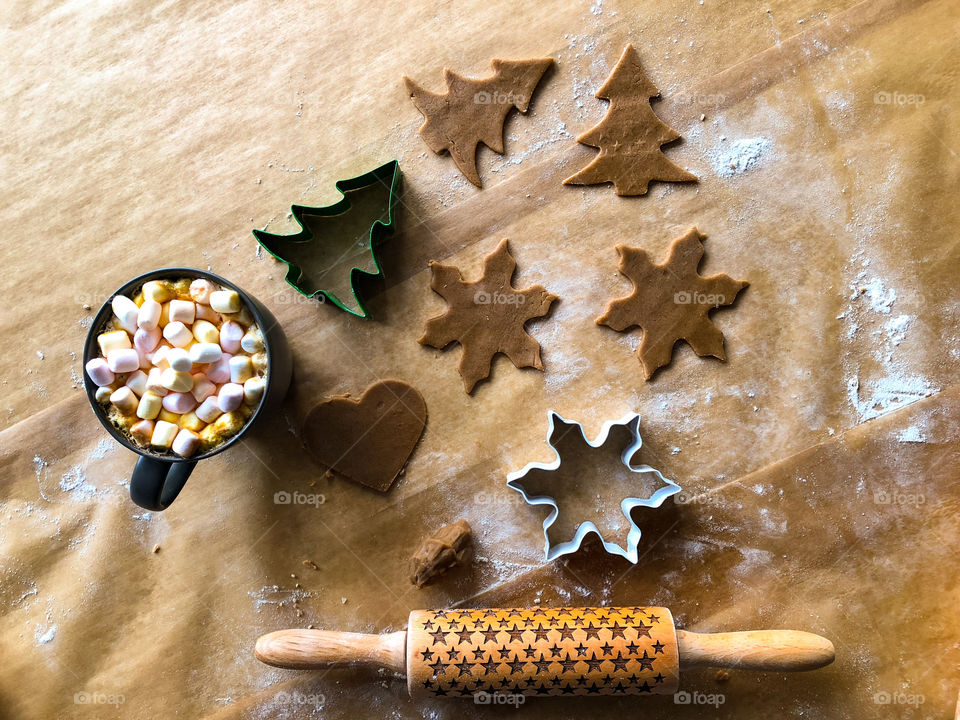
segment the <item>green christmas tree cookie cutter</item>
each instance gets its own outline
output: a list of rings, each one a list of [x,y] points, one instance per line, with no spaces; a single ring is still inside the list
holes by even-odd
[[[258,243],[274,257],[287,265],[286,282],[304,296],[331,302],[340,309],[359,317],[368,317],[368,312],[357,290],[357,280],[362,275],[384,277],[377,255],[377,246],[395,230],[394,210],[399,194],[401,175],[398,162],[394,159],[356,178],[336,181],[335,186],[343,197],[332,205],[317,207],[293,205],[290,211],[302,230],[293,235],[278,235],[254,228],[253,233]],[[355,306],[350,306],[349,299],[354,300]]]

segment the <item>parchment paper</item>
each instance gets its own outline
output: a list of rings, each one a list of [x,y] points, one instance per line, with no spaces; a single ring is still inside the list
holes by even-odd
[[[0,715],[13,718],[90,717],[576,717],[643,712],[648,717],[953,717],[960,687],[960,621],[957,616],[958,400],[957,86],[959,6],[953,2],[655,2],[322,4],[239,2],[149,3],[6,3],[3,7],[2,261],[0,453]],[[402,681],[385,673],[301,673],[268,668],[252,658],[254,640],[265,631],[308,626],[364,632],[401,629],[411,608],[545,604],[665,604],[686,629],[713,631],[782,627],[822,633],[837,645],[834,665],[802,676],[686,671],[680,688],[714,696],[714,706],[665,698],[530,701],[517,711],[449,700],[413,704]],[[295,352],[295,379],[284,414],[258,428],[244,444],[199,465],[176,504],[162,515],[140,511],[126,496],[134,455],[118,447],[95,421],[82,391],[81,345],[92,314],[113,289],[140,272],[171,265],[210,267],[263,300],[282,322]],[[642,457],[684,487],[684,502],[636,514],[644,533],[638,566],[606,555],[595,541],[570,558],[544,564],[540,513],[504,487],[507,472],[552,456],[544,439],[548,409],[582,422],[591,438],[608,419],[641,412]],[[294,232],[288,205],[337,201],[333,183],[398,158],[406,183],[397,234],[383,251],[387,280],[374,290],[368,322],[299,297],[282,280],[285,268],[257,248],[250,229]],[[727,363],[697,358],[687,345],[647,384],[633,351],[640,333],[618,334],[592,324],[609,299],[628,292],[613,247],[622,241],[663,257],[670,241],[693,223],[708,235],[703,273],[724,272],[751,283],[736,304],[713,315],[726,338]],[[459,350],[435,351],[416,344],[425,320],[444,306],[429,288],[428,259],[444,260],[472,272],[504,236],[518,261],[517,286],[541,283],[560,298],[550,316],[529,326],[541,344],[546,373],[519,369],[498,357],[491,378],[468,397],[455,370]],[[298,425],[311,404],[336,393],[357,393],[382,376],[418,386],[430,409],[427,429],[402,478],[386,496],[324,476],[298,445]],[[573,138],[603,117],[606,103],[592,97],[629,41],[664,96],[654,109],[684,137],[666,153],[701,179],[694,185],[653,185],[646,198],[617,198],[609,186],[574,188],[559,184],[594,156]],[[557,59],[525,115],[509,117],[505,156],[480,150],[481,191],[416,136],[422,119],[403,92],[401,74],[441,91],[443,67],[484,76],[492,59],[547,56]],[[406,561],[422,537],[462,516],[476,532],[475,562],[421,591],[409,584]],[[274,493],[297,490],[311,502],[275,505]]]

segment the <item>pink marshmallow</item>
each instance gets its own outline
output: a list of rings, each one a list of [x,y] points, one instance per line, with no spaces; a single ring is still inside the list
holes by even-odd
[[[90,360],[85,366],[86,371],[91,380],[99,387],[104,387],[113,383],[115,379],[115,375],[104,359],[99,357]]]
[[[170,322],[180,322],[186,325],[191,325],[195,319],[195,306],[192,301],[182,300],[172,300],[169,304],[168,317]]]
[[[232,355],[228,353],[224,353],[219,361],[212,364],[207,368],[206,373],[207,378],[212,382],[218,384],[224,383],[230,381],[230,372],[229,361]]]
[[[115,349],[108,352],[107,359],[108,368],[115,373],[125,373],[137,370],[140,366],[140,358],[136,350],[132,349]]]
[[[181,429],[173,441],[172,446],[172,451],[183,457],[188,457],[193,455],[200,447],[200,437],[195,433],[186,429]]]
[[[226,383],[220,389],[217,400],[218,407],[224,413],[233,411],[240,407],[244,397],[243,386],[235,383]]]
[[[153,352],[157,347],[160,341],[162,333],[159,328],[155,327],[151,329],[140,328],[135,331],[133,343],[135,348],[142,354]]]
[[[172,392],[163,397],[162,403],[163,408],[173,413],[180,414],[186,413],[191,411],[196,407],[197,403],[192,394],[188,392],[180,393]]]
[[[220,345],[224,352],[234,354],[239,350],[241,340],[245,332],[244,328],[239,324],[229,320],[224,322],[220,329]]]
[[[199,419],[205,422],[210,423],[217,419],[222,413],[218,405],[218,400],[216,396],[210,396],[204,400],[196,410],[196,414]]]
[[[217,387],[214,383],[210,381],[206,375],[199,373],[194,375],[194,386],[191,392],[198,403],[202,402],[216,393]]]

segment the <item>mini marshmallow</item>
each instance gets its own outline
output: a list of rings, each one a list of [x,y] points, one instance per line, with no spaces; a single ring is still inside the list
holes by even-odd
[[[110,397],[113,392],[112,388],[105,386],[101,386],[103,387],[98,387],[95,393],[95,400],[99,403],[104,404],[108,402]]]
[[[225,313],[232,313],[240,311],[242,305],[238,293],[232,290],[221,290],[212,292],[209,297],[209,303],[212,309],[218,312]]]
[[[154,420],[159,414],[162,408],[162,397],[151,392],[146,392],[142,397],[137,408],[136,413],[139,418],[147,420]]]
[[[142,420],[134,424],[130,429],[130,434],[138,444],[143,445],[148,444],[154,431],[154,422],[151,420]]]
[[[171,321],[164,328],[163,333],[163,337],[176,347],[184,347],[193,339],[193,335],[190,329],[183,323],[179,321]]]
[[[224,322],[220,329],[219,340],[221,346],[224,352],[234,354],[240,349],[240,342],[244,334],[244,329],[241,325],[229,320]]]
[[[98,357],[87,362],[85,366],[86,371],[91,380],[99,387],[107,386],[114,382],[115,378],[115,374],[108,365],[106,360]]]
[[[168,317],[170,322],[180,322],[186,325],[191,325],[195,319],[195,305],[192,301],[182,300],[171,300],[169,306]]]
[[[162,384],[162,377],[163,371],[159,368],[151,368],[148,373],[145,391],[163,397],[170,391]]]
[[[241,384],[253,376],[253,368],[251,360],[248,356],[240,355],[231,358],[229,362],[230,374],[231,382]]]
[[[117,349],[130,349],[132,347],[129,335],[124,330],[118,330],[100,334],[98,337],[98,342],[102,355],[105,356],[112,350]]]
[[[221,359],[206,369],[206,374],[210,381],[218,384],[228,382],[230,378],[229,360],[234,356],[225,352],[221,357]]]
[[[200,448],[200,437],[195,433],[187,429],[181,429],[172,443],[172,448],[175,453],[183,457],[190,457]]]
[[[154,366],[163,369],[165,369],[170,366],[166,359],[167,354],[171,348],[170,346],[163,344],[158,347],[153,353],[150,358],[151,362]]]
[[[148,281],[142,288],[143,294],[145,299],[150,299],[162,304],[170,300],[175,295],[166,283],[162,283],[158,281]]]
[[[196,318],[200,320],[206,320],[215,323],[219,323],[221,319],[220,314],[215,311],[208,305],[198,304],[196,307]]]
[[[189,372],[192,368],[192,360],[189,352],[179,347],[175,347],[168,351],[165,358],[170,368],[177,372]]]
[[[165,448],[169,448],[172,444],[180,429],[178,425],[161,420],[155,422],[155,427],[150,441],[153,446]]]
[[[194,376],[194,386],[191,392],[198,403],[202,402],[207,398],[216,393],[217,388],[216,384],[210,381],[206,375],[199,373]]]
[[[181,416],[179,424],[181,427],[198,433],[206,424],[205,422],[199,419],[195,412],[190,412]]]
[[[162,398],[162,407],[171,412],[179,414],[190,412],[196,407],[197,403],[193,395],[188,392],[172,392]]]
[[[218,400],[217,396],[210,396],[205,399],[195,411],[195,413],[199,419],[207,423],[212,422],[218,418],[222,413],[218,405]]]
[[[110,401],[120,412],[126,415],[133,414],[136,410],[139,404],[139,400],[130,388],[122,386],[110,395]]]
[[[172,412],[165,409],[161,409],[158,419],[167,422],[179,425],[180,415]]]
[[[251,354],[264,350],[264,344],[262,339],[259,334],[253,331],[249,331],[244,334],[241,340],[240,344],[243,350]]]
[[[192,299],[197,303],[205,305],[209,305],[210,299],[210,295],[218,289],[216,285],[208,279],[203,278],[199,278],[192,281],[189,289],[189,293]]]
[[[221,359],[223,352],[220,345],[215,343],[208,343],[200,342],[190,347],[189,356],[192,362],[198,364],[203,364],[214,363]]]
[[[137,305],[128,297],[121,295],[115,295],[110,302],[114,313],[121,327],[129,333],[134,333],[137,328],[139,309]]]
[[[117,349],[109,351],[107,355],[107,362],[109,369],[116,373],[125,373],[137,370],[140,366],[140,358],[136,350],[132,349]]]
[[[134,338],[134,347],[142,354],[150,353],[155,351],[160,342],[162,333],[157,327],[151,329],[139,328],[135,331]]]
[[[217,399],[217,403],[220,410],[225,413],[231,412],[239,408],[244,398],[243,386],[235,383],[226,383],[220,389]]]
[[[199,319],[193,324],[192,331],[196,340],[201,343],[219,343],[219,331],[217,327],[210,322],[206,320]]]
[[[256,405],[262,397],[265,387],[265,383],[262,377],[252,377],[244,382],[244,397],[246,402],[251,405]]]
[[[125,384],[128,387],[138,396],[142,396],[146,391],[146,386],[148,375],[141,370],[137,370],[129,375]]]
[[[186,372],[177,372],[172,368],[168,368],[162,372],[160,379],[161,384],[170,391],[182,393],[192,390],[194,382],[193,376]]]
[[[162,308],[161,304],[154,300],[147,298],[140,307],[138,313],[138,319],[137,323],[139,327],[145,330],[150,330],[157,329],[162,312]]]

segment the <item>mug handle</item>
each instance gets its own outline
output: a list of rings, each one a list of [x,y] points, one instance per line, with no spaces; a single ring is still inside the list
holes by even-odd
[[[148,510],[155,511],[163,511],[172,504],[185,484],[196,464],[196,461],[170,462],[146,456],[140,456],[133,472],[130,483],[130,496],[134,503]]]

